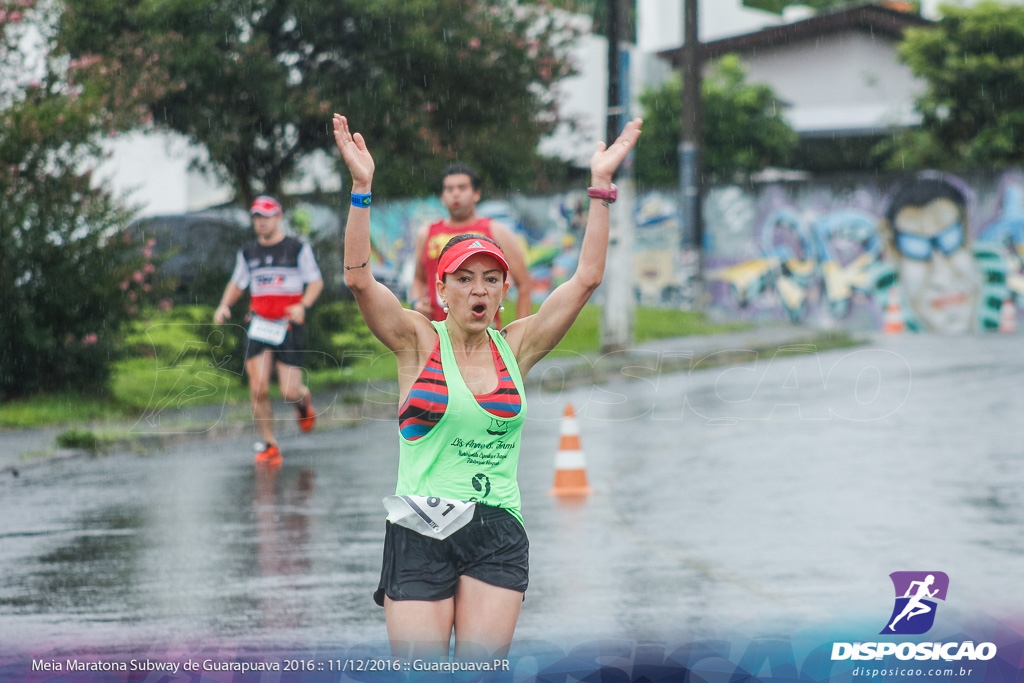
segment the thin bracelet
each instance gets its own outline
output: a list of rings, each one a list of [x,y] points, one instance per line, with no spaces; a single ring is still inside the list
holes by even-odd
[[[359,269],[363,268],[368,264],[368,260],[362,264],[358,266],[354,266],[350,267],[346,265],[344,268],[346,271],[349,270]]]

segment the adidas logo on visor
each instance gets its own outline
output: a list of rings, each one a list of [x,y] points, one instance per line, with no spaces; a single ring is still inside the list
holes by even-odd
[[[484,248],[482,244],[477,240],[470,245],[469,244],[469,248]]]

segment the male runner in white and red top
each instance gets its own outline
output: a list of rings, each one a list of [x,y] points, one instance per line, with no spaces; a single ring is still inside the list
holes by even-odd
[[[441,321],[447,317],[436,290],[438,256],[450,239],[457,235],[467,233],[480,234],[495,240],[504,252],[509,264],[509,274],[517,287],[516,319],[531,315],[531,284],[522,245],[511,229],[489,218],[478,216],[475,210],[481,196],[478,179],[473,169],[464,164],[453,164],[446,168],[443,176],[441,202],[449,212],[449,218],[424,227],[417,234],[414,257],[416,265],[415,277],[411,289],[412,307],[432,320]],[[500,323],[497,314],[495,320]]]
[[[314,428],[315,416],[309,391],[302,381],[302,358],[306,342],[304,323],[307,309],[313,304],[323,289],[322,277],[310,246],[285,234],[281,226],[282,212],[280,204],[272,197],[260,196],[253,202],[251,213],[257,239],[238,252],[235,269],[214,316],[215,323],[221,324],[231,317],[230,308],[248,288],[251,294],[250,312],[247,317],[246,370],[249,376],[251,401],[255,420],[263,441],[257,444],[256,464],[274,467],[279,466],[282,458],[273,430],[273,413],[269,398],[269,384],[275,365],[282,394],[287,402],[296,404],[299,428],[306,433]]]

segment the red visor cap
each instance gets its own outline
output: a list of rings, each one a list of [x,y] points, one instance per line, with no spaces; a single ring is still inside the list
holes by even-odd
[[[266,216],[270,216],[282,214],[282,208],[278,201],[271,197],[267,196],[259,196],[253,202],[250,213]]]
[[[438,279],[442,278],[444,274],[455,272],[465,260],[476,254],[488,254],[496,259],[507,277],[509,267],[502,251],[494,244],[484,239],[466,239],[448,248],[440,258],[438,265]]]

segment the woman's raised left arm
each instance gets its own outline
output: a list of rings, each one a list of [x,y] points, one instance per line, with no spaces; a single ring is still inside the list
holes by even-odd
[[[608,245],[610,202],[591,198],[588,218],[577,267],[572,277],[553,291],[543,303],[537,313],[509,324],[506,328],[506,337],[517,355],[521,372],[524,376],[532,366],[551,351],[565,335],[590,297],[602,281]],[[615,172],[635,145],[641,133],[642,120],[638,118],[628,123],[610,148],[600,141],[591,159],[591,187],[600,190],[610,190]]]

